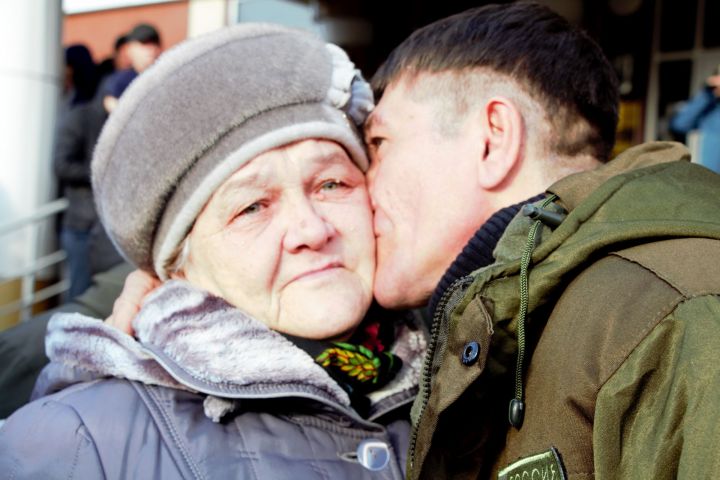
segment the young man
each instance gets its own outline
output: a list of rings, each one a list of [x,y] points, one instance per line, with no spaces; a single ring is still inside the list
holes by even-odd
[[[477,8],[439,21],[414,33],[390,55],[373,80],[380,100],[365,128],[372,162],[368,178],[375,214],[378,260],[374,295],[385,307],[418,307],[430,302],[433,335],[416,403],[409,461],[409,478],[667,478],[704,476],[718,468],[720,371],[716,358],[720,328],[720,177],[687,162],[687,150],[675,143],[640,145],[606,164],[614,141],[618,101],[615,75],[596,43],[556,14],[536,4],[516,3]]]
[[[116,106],[119,98],[132,81],[141,73],[154,63],[162,52],[160,35],[152,25],[142,23],[137,25],[124,37],[126,54],[130,64],[130,68],[115,72],[107,81],[103,93],[103,105],[109,114]]]

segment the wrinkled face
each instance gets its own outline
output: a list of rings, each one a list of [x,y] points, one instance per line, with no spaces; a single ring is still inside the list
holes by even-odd
[[[403,80],[394,83],[386,90],[366,125],[366,136],[371,160],[368,181],[374,212],[374,228],[376,237],[377,261],[374,292],[379,303],[388,308],[417,307],[426,303],[445,271],[490,213],[477,187],[477,161],[483,154],[483,145],[469,120],[463,121],[452,135],[444,134],[437,124],[437,104],[430,100],[419,101],[413,99],[412,93],[422,79],[422,74],[414,83]]]
[[[359,324],[371,302],[375,252],[372,228],[372,217],[363,174],[350,159],[344,149],[335,143],[322,140],[307,140],[263,153],[235,172],[215,193],[197,219],[190,236],[190,252],[183,273],[189,282],[225,299],[277,331],[308,338],[345,338]]]

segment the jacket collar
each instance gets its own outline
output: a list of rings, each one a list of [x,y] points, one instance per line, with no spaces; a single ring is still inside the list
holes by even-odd
[[[493,214],[478,230],[469,241],[442,277],[431,298],[428,306],[430,315],[434,313],[438,303],[446,290],[457,280],[480,268],[490,265],[494,261],[493,252],[498,242],[504,233],[507,226],[517,214],[523,205],[541,200],[545,195],[537,195],[529,199],[502,209]]]
[[[611,161],[593,170],[572,174],[558,181],[549,188],[547,192],[556,194],[565,210],[570,211],[587,198],[590,193],[594,191],[610,178],[625,172],[674,161],[690,161],[690,153],[684,145],[676,142],[652,142],[628,149]]]
[[[98,377],[119,377],[146,383],[208,394],[212,399],[205,404],[207,416],[218,417],[232,409],[230,404],[217,399],[264,398],[291,396],[307,397],[346,408],[350,405],[348,396],[310,356],[281,335],[218,298],[180,281],[169,281],[150,295],[133,323],[137,336],[136,340],[96,320],[77,314],[60,314],[53,317],[48,326],[46,349],[54,367],[46,375],[70,369],[93,373]],[[421,330],[404,329],[398,335],[398,340],[393,348],[401,356],[405,355],[408,368],[372,398],[377,402],[412,385],[420,367],[420,349],[412,346],[425,342]],[[54,380],[50,377],[45,383],[52,386]],[[209,405],[214,408],[214,413],[208,411]],[[65,377],[60,382],[69,383]]]

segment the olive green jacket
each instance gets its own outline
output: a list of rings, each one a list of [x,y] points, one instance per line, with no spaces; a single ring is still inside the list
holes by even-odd
[[[536,240],[527,242],[534,221],[520,214],[512,221],[495,250],[495,263],[455,282],[442,298],[435,314],[432,338],[414,414],[408,478],[472,478],[547,479],[711,478],[720,470],[720,214],[720,176],[689,162],[687,150],[680,144],[665,142],[635,147],[597,170],[571,175],[548,189],[558,197],[546,210],[568,212],[561,224],[553,229],[539,224]],[[508,404],[515,395],[524,400],[525,416],[520,430],[509,426]],[[526,307],[523,371],[516,379],[520,306]],[[526,303],[521,298],[521,254],[531,252]]]

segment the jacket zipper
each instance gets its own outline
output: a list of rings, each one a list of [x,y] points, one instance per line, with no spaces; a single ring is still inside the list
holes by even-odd
[[[415,460],[417,439],[419,427],[422,421],[429,398],[432,375],[431,370],[437,344],[442,317],[456,288],[467,287],[474,279],[470,276],[466,276],[455,280],[443,294],[434,313],[433,318],[430,335],[430,340],[424,361],[421,379],[422,387],[421,404],[417,422],[412,427],[412,431],[409,446],[410,469],[414,468]],[[458,296],[452,308],[456,306],[461,297]]]

